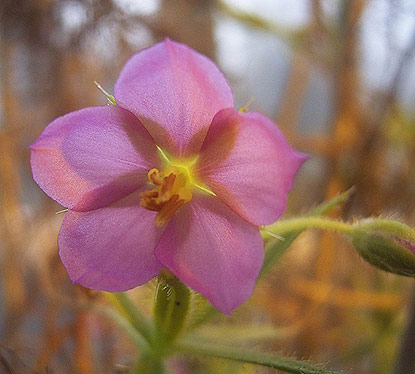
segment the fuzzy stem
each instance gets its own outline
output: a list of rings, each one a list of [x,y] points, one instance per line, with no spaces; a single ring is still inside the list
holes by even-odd
[[[313,217],[309,216],[307,217],[303,217],[284,220],[277,221],[277,222],[269,226],[265,226],[263,234],[267,235],[267,231],[271,233],[276,235],[283,236],[289,233],[294,231],[308,229],[312,228],[332,230],[344,233],[345,234],[350,234],[353,229],[352,225],[348,223],[323,217]]]
[[[332,374],[339,373],[330,370],[326,370],[323,366],[314,366],[307,362],[288,358],[280,357],[271,354],[247,351],[233,347],[227,347],[219,345],[215,342],[212,343],[195,341],[195,339],[186,339],[176,343],[175,347],[177,351],[181,352],[220,358],[247,363],[255,364],[281,370],[288,373],[299,374]]]
[[[154,315],[154,319],[156,327],[156,337],[154,347],[158,352],[160,356],[164,355],[172,343],[183,330],[187,322],[188,315],[190,304],[190,289],[185,285],[172,274],[166,270],[159,275],[157,288],[155,298]]]

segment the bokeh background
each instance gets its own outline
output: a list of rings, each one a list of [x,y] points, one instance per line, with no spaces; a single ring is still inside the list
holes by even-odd
[[[63,209],[44,195],[31,179],[28,147],[53,118],[83,107],[106,104],[105,96],[94,86],[94,79],[110,92],[124,63],[133,53],[168,36],[187,44],[215,60],[227,76],[234,90],[237,106],[249,105],[250,110],[261,111],[277,122],[295,148],[310,154],[312,158],[301,170],[290,198],[286,217],[300,214],[354,185],[356,190],[351,199],[331,216],[349,220],[378,215],[396,218],[415,226],[415,2],[410,0],[27,0],[0,0],[0,362],[13,362],[15,372],[2,367],[5,373],[43,373],[76,374],[125,372],[136,354],[126,335],[110,321],[80,304],[99,305],[106,302],[102,295],[72,285],[59,261],[56,240],[62,216],[55,213]],[[412,280],[384,273],[363,262],[345,239],[334,234],[311,230],[302,234],[269,275],[260,282],[252,298],[231,317],[220,316],[202,330],[206,335],[256,349],[329,363],[329,368],[353,369],[353,373],[394,373],[406,327],[415,314],[409,307],[414,298]],[[270,373],[274,370],[216,360],[180,357],[171,361],[172,371],[179,373]],[[150,312],[154,285],[150,283],[129,293],[143,310]],[[224,331],[223,324],[231,325],[243,334]]]

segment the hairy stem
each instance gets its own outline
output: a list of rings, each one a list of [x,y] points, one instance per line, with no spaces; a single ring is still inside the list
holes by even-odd
[[[341,232],[345,234],[350,234],[353,228],[351,224],[337,220],[333,220],[328,218],[322,217],[318,217],[306,216],[308,217],[303,217],[284,220],[277,221],[277,222],[269,226],[265,226],[264,231],[265,236],[269,232],[283,237],[284,235],[294,231],[307,229],[314,228],[330,230]]]

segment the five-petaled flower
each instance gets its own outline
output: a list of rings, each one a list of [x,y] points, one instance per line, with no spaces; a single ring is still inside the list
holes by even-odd
[[[168,39],[136,54],[125,65],[115,85],[116,106],[91,107],[70,113],[53,121],[31,147],[31,162],[34,179],[47,194],[68,209],[63,221],[58,240],[61,259],[72,281],[93,289],[115,292],[126,290],[145,283],[166,267],[186,284],[206,297],[217,309],[228,314],[250,296],[263,261],[264,249],[258,226],[275,222],[283,212],[296,172],[306,157],[294,151],[274,123],[260,113],[240,113],[234,109],[233,96],[227,81],[213,62],[186,46]]]

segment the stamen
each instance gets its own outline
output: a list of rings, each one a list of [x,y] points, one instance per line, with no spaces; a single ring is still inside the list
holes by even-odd
[[[164,180],[164,185],[163,183],[162,188],[161,192],[164,196],[167,192],[172,190],[174,182],[176,178],[176,175],[172,173],[171,172]]]
[[[164,226],[184,204],[192,199],[192,195],[189,185],[188,187],[189,182],[186,171],[179,167],[171,166],[166,169],[163,173],[156,169],[151,169],[148,173],[148,180],[155,186],[153,189],[146,191],[141,194],[141,198],[140,205],[145,208],[150,210],[159,212],[155,220],[157,226]]]
[[[177,195],[173,195],[171,199],[164,205],[157,216],[155,220],[156,225],[160,227],[167,223],[170,220],[180,207],[184,205],[185,201],[183,199],[179,199],[179,195],[175,194]]]
[[[160,185],[163,183],[163,179],[160,177],[160,173],[158,169],[154,168],[148,172],[148,178],[150,182],[156,185]]]

